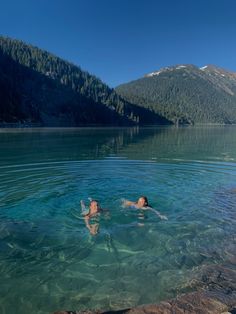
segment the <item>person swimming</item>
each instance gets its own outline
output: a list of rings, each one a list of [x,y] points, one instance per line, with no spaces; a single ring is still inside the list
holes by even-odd
[[[81,206],[83,217],[84,215],[85,224],[88,229],[90,233],[90,234],[95,235],[98,233],[99,229],[99,224],[97,220],[93,218],[97,218],[103,210],[98,202],[98,201],[90,199],[90,203],[88,211],[87,209],[82,199],[81,202]],[[93,223],[91,223],[90,219],[93,219]]]
[[[99,217],[101,213],[104,214],[104,217],[106,220],[111,218],[110,217],[109,210],[107,209],[102,208],[97,200],[92,200],[94,199],[89,198],[90,204],[89,203],[89,208],[86,207],[82,199],[81,202],[81,207],[83,218],[84,216],[85,224],[86,226],[92,235],[96,235],[98,233],[99,229]]]
[[[124,200],[123,205],[125,207],[131,207],[139,209],[147,209],[145,208],[149,207],[148,200],[146,196],[142,196],[135,202],[127,200]]]
[[[102,211],[104,210],[100,207],[100,206],[99,202],[90,198],[89,201],[90,199],[89,209],[87,209],[82,199],[81,202],[81,208],[84,216],[87,216],[91,218],[93,216],[97,215]],[[87,214],[84,214],[85,213]]]
[[[123,206],[126,207],[134,208],[136,209],[149,210],[153,211],[160,219],[164,220],[168,220],[168,218],[164,215],[163,215],[158,211],[150,206],[148,200],[146,196],[140,196],[138,200],[135,202],[127,200],[124,200],[123,202]]]

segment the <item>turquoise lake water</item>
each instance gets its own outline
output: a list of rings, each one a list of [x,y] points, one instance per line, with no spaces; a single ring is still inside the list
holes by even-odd
[[[123,128],[64,129],[0,130],[0,313],[37,314],[49,313],[61,309],[73,310],[86,309],[118,309],[141,304],[160,301],[191,290],[190,282],[205,264],[221,264],[232,256],[232,246],[236,241],[236,126],[210,126],[209,127]],[[109,214],[100,218],[99,233],[95,236],[90,235],[81,215],[80,202],[81,198],[88,204],[89,197],[99,200],[103,208],[109,209]],[[146,195],[151,205],[168,217],[167,221],[159,219],[153,212],[123,209],[122,198],[135,200],[141,195]]]

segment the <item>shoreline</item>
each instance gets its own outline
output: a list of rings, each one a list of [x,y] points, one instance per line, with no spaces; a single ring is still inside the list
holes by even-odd
[[[59,125],[44,125],[43,123],[39,122],[31,122],[27,123],[15,122],[0,122],[0,129],[55,129],[70,129],[75,128],[73,129],[82,128],[108,128],[106,129],[113,128],[143,128],[166,127],[175,127],[173,128],[186,127],[190,128],[195,127],[211,127],[220,126],[224,127],[231,126],[235,126],[236,124],[236,123],[206,123],[184,124],[137,124],[133,125],[129,124],[98,124],[94,123],[90,124],[70,125],[71,126]]]
[[[184,314],[236,314],[236,255],[232,255],[232,258],[226,263],[219,265],[206,265],[202,267],[201,271],[192,282],[192,287],[194,291],[189,293],[185,293],[175,297],[175,298],[157,303],[141,305],[130,308],[115,310],[85,310],[81,311],[67,310],[57,311],[52,314]]]

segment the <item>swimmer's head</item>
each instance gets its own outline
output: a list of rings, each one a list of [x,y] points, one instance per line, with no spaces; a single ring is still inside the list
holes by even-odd
[[[138,199],[137,203],[138,207],[145,207],[150,206],[148,204],[148,200],[146,196],[142,196]]]
[[[101,209],[99,204],[98,201],[94,200],[91,200],[89,208],[90,210],[89,209],[90,214],[95,213],[99,211]]]

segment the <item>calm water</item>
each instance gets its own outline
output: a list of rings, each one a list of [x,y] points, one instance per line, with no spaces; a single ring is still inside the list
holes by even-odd
[[[59,309],[85,309],[89,308],[116,309],[163,300],[189,290],[189,283],[193,277],[204,265],[221,263],[232,257],[232,247],[235,243],[236,213],[236,127],[198,127],[192,128],[104,129],[32,130],[0,130],[0,313],[49,313]],[[80,200],[84,199],[88,204],[88,197],[98,199],[103,207],[109,209],[111,216],[100,218],[100,233],[94,237],[90,235],[81,216]],[[146,212],[141,218],[138,211],[124,209],[121,205],[121,198],[135,200],[142,194],[147,195],[152,206],[168,217],[168,221],[161,221],[153,212]]]

